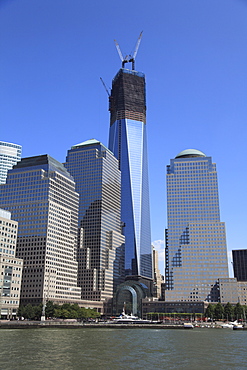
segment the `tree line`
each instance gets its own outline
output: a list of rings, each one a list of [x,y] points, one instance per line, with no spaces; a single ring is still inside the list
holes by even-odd
[[[241,305],[238,303],[235,305],[233,305],[228,302],[224,307],[221,303],[213,304],[209,304],[205,312],[205,317],[209,318],[213,320],[220,320],[224,319],[229,321],[240,320],[246,321],[247,310],[247,306],[243,305]]]
[[[55,304],[51,301],[47,301],[45,308],[45,316],[48,318],[74,319],[84,320],[100,318],[100,314],[94,309],[81,307],[77,304],[72,304],[66,303],[62,305]],[[17,313],[18,317],[22,317],[25,319],[36,320],[40,320],[42,315],[43,307],[42,303],[37,306],[33,306],[30,304],[25,305],[20,305]]]

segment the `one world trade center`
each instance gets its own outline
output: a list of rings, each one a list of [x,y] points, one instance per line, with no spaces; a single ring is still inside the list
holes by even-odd
[[[145,74],[134,70],[134,57],[122,59],[122,67],[113,79],[111,93],[109,99],[110,121],[109,148],[119,160],[119,167],[121,171],[121,219],[124,224],[125,246],[125,274],[152,278],[152,256],[151,241],[150,218],[149,195],[148,167],[147,154],[146,123],[146,105],[145,82]],[[132,69],[125,69],[125,63],[132,62]]]

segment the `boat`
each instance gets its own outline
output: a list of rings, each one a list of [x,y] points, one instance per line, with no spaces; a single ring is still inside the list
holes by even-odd
[[[125,314],[121,314],[119,317],[112,320],[112,323],[116,323],[127,324],[131,323],[140,324],[148,324],[152,322],[149,320],[142,319],[137,316]]]
[[[111,322],[114,323],[119,323],[126,324],[131,323],[142,324],[146,324],[153,323],[149,320],[142,319],[137,316],[133,315],[132,313],[129,315],[125,313],[125,309],[123,307],[123,311],[122,314],[118,317],[112,320]]]
[[[237,322],[239,321],[235,320],[234,322],[222,323],[221,326],[223,328],[228,328],[236,330],[241,329],[243,329],[243,325]]]
[[[226,328],[233,329],[233,324],[228,323],[225,323],[221,324],[221,327],[225,329]]]
[[[242,330],[243,329],[243,325],[239,323],[237,323],[233,325],[233,330]]]
[[[222,323],[221,326],[222,328],[226,328],[233,329],[234,324],[230,322],[231,323]]]
[[[190,323],[184,323],[183,326],[185,329],[193,329],[194,328],[193,324],[189,322]]]

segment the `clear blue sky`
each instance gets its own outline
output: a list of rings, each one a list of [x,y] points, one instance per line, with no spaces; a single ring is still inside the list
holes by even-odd
[[[152,239],[157,248],[161,249],[166,225],[166,193],[165,178],[166,164],[182,150],[193,147],[204,152],[217,163],[222,221],[226,222],[228,249],[247,248],[245,232],[247,203],[246,187],[247,179],[247,156],[246,152],[247,130],[247,0],[155,0],[151,1],[135,0],[93,0],[89,1],[75,0],[0,0],[0,140],[21,144],[23,148],[23,157],[38,155],[47,153],[64,163],[67,150],[73,145],[91,138],[95,138],[108,145],[109,116],[107,95],[100,81],[100,76],[110,88],[112,79],[121,65],[113,40],[117,39],[124,55],[131,53],[142,30],[143,36],[136,62],[136,69],[146,74],[147,90],[147,121],[152,235]]]

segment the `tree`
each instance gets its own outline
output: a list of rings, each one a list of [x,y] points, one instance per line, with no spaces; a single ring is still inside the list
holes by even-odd
[[[241,303],[237,303],[235,307],[234,308],[234,315],[236,320],[244,319],[243,318],[244,314],[243,311],[243,307],[239,304]]]
[[[45,313],[46,317],[54,317],[55,306],[53,302],[52,301],[48,301],[46,304]]]
[[[243,311],[244,320],[246,323],[247,311],[247,306],[246,305],[242,305]]]
[[[42,313],[43,305],[41,302],[41,304],[37,306],[33,306],[33,319],[40,320]]]
[[[34,319],[35,315],[34,308],[30,303],[26,305],[24,311],[23,315],[25,319]]]
[[[215,306],[210,303],[207,308],[205,312],[205,316],[211,319],[215,318],[214,317],[214,312]]]
[[[224,309],[221,303],[220,302],[216,304],[214,312],[215,315],[215,319],[218,320],[222,319],[223,318],[224,310]]]
[[[20,305],[17,312],[17,316],[20,317],[24,317],[25,311],[25,307],[22,305]]]
[[[228,320],[228,321],[233,319],[234,311],[234,309],[232,305],[229,302],[225,305],[224,310],[224,318]]]

